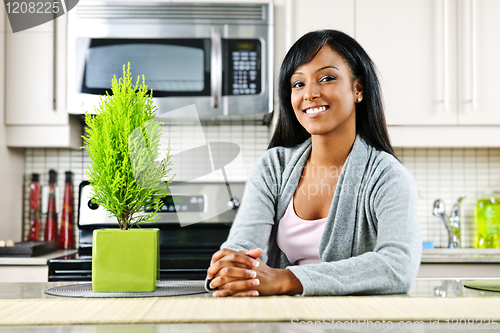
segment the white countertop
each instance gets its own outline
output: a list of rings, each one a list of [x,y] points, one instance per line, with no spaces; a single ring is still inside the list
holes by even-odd
[[[45,254],[40,256],[32,257],[0,257],[0,266],[40,266],[47,265],[48,260],[59,257],[76,253],[78,251],[75,249],[68,250],[59,250]]]
[[[500,263],[500,249],[482,249],[466,248],[456,249],[440,248],[438,249],[424,249],[422,255],[421,263]]]
[[[422,263],[500,263],[500,249],[468,249],[424,249],[422,255]],[[77,249],[72,249],[70,250],[59,250],[41,256],[33,257],[0,257],[0,265],[32,266],[41,265],[46,265],[48,260],[59,257],[76,253]]]

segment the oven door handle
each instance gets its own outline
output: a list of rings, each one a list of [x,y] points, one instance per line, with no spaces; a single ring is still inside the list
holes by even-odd
[[[220,106],[222,97],[222,45],[221,34],[220,30],[218,26],[212,26],[211,35],[211,105],[213,108],[217,108]]]

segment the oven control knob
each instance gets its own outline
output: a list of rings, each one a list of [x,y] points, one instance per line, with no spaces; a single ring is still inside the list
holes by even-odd
[[[234,198],[229,201],[228,202],[227,204],[228,208],[232,209],[236,209],[239,208],[240,204],[240,201],[236,198]]]
[[[91,200],[88,201],[88,206],[91,210],[95,210],[99,208],[99,205],[95,203],[91,202],[93,201]]]

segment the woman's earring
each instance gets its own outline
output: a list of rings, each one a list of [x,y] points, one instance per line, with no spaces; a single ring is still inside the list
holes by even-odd
[[[358,96],[357,101],[359,104],[362,100],[362,98],[360,97],[359,98]]]

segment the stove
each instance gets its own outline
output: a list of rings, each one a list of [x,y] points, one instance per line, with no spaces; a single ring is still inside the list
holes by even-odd
[[[239,199],[243,196],[244,182],[224,183],[192,183],[170,183],[171,194],[164,198],[159,220],[155,223],[148,223],[140,224],[141,228],[160,228],[160,280],[204,280],[211,257],[226,239],[239,206]],[[117,224],[102,207],[92,203],[89,195],[91,186],[85,181],[80,184],[79,192],[78,219],[79,237],[77,254],[52,259],[48,261],[49,275],[48,281],[91,281],[92,271],[92,235],[94,230],[102,228],[119,228]]]

